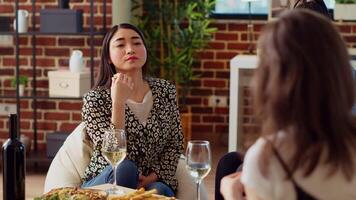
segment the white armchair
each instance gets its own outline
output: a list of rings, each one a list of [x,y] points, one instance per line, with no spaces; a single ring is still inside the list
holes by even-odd
[[[64,143],[57,153],[50,166],[46,177],[45,182],[44,191],[47,192],[53,188],[64,187],[80,186],[82,183],[82,179],[84,172],[86,168],[89,163],[92,151],[91,147],[85,136],[85,124],[81,122],[73,132],[69,135]],[[190,191],[197,186],[196,185],[193,179],[189,174],[185,167],[185,161],[183,155],[179,161],[176,173],[177,179],[178,179],[179,187],[176,197],[181,200],[188,200],[195,199],[195,193]],[[207,194],[205,191],[204,185],[202,185],[201,190],[201,200],[207,200]]]

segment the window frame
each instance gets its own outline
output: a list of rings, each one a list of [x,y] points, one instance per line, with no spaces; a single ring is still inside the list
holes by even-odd
[[[214,9],[210,16],[215,19],[234,19],[247,20],[251,19],[252,20],[268,20],[268,13],[266,14],[259,14],[251,13],[253,14],[241,13],[216,13]],[[328,8],[328,11],[331,19],[334,21],[334,8]]]
[[[214,13],[214,12],[210,14],[211,17],[215,19],[233,19],[248,20],[250,19],[249,14],[242,14],[220,13]],[[251,20],[268,20],[268,14],[251,14]],[[334,16],[334,9],[328,9],[328,10],[330,17],[333,21],[335,21]]]
[[[234,19],[249,20],[247,19],[256,20],[268,20],[268,14],[241,14],[223,13],[213,13],[215,12],[211,13],[211,17],[215,19]]]

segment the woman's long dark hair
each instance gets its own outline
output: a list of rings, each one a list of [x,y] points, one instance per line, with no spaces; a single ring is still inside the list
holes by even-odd
[[[115,33],[120,29],[130,29],[134,31],[140,36],[147,51],[146,45],[143,34],[138,28],[133,25],[126,23],[121,23],[123,24],[116,25],[111,28],[106,34],[103,40],[101,57],[99,74],[95,84],[93,88],[99,87],[106,88],[110,88],[111,84],[111,79],[114,74],[116,74],[116,70],[115,67],[110,60],[110,41]],[[145,63],[142,68],[143,77],[145,75],[147,70],[148,64],[148,58],[147,58]]]
[[[290,135],[295,145],[295,152],[287,162],[293,172],[298,169],[302,169],[305,176],[310,175],[319,163],[322,153],[326,152],[325,164],[330,165],[330,174],[340,169],[349,181],[354,174],[353,152],[356,152],[356,122],[351,112],[355,99],[355,88],[348,54],[345,43],[337,30],[328,19],[305,9],[295,9],[284,14],[276,21],[266,25],[259,41],[260,57],[258,68],[256,69],[252,83],[254,100],[257,112],[262,118],[262,132],[264,136],[275,135],[278,131],[282,131]],[[260,159],[260,169],[266,173],[266,162],[272,156],[271,146],[266,145]],[[279,144],[273,144],[278,148]]]

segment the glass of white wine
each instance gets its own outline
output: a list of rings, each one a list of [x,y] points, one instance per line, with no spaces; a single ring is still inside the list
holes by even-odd
[[[197,200],[200,200],[200,185],[202,180],[207,176],[211,169],[211,153],[209,141],[195,140],[193,140],[188,142],[186,153],[186,167],[188,170],[191,176],[195,179],[197,186]]]
[[[107,190],[108,195],[109,194],[123,194],[124,192],[117,187],[116,184],[116,167],[123,161],[126,156],[127,144],[125,131],[122,129],[113,129],[111,130],[107,130],[105,131],[101,150],[104,157],[111,165],[113,169],[114,180],[113,187]]]

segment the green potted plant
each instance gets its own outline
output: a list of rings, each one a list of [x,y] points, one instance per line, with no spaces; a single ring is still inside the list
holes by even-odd
[[[181,88],[182,94],[179,95],[183,100],[189,88],[189,83],[197,77],[193,73],[193,63],[197,52],[205,47],[217,29],[210,27],[212,20],[209,15],[213,11],[215,4],[215,0],[176,0],[172,1],[168,0],[161,0],[157,1],[145,1],[141,4],[134,0],[134,9],[140,8],[146,11],[144,15],[136,16],[138,26],[144,33],[148,44],[150,65],[148,72],[164,79],[170,80],[176,84],[177,88]]]
[[[356,20],[356,0],[335,0],[334,15],[334,19],[337,20]]]
[[[24,95],[24,91],[26,86],[28,82],[28,77],[24,75],[20,75],[19,78],[19,95],[22,96]],[[13,77],[11,80],[11,86],[15,88],[16,88],[17,82],[16,77]]]
[[[175,83],[177,89],[181,104],[180,103],[181,110],[187,111],[185,104],[186,95],[188,94],[190,82],[198,76],[193,71],[194,60],[198,51],[203,49],[208,43],[217,29],[210,26],[212,21],[210,15],[215,7],[215,0],[159,0],[157,1],[133,1],[133,9],[142,9],[144,14],[134,17],[136,17],[138,27],[144,32],[149,50],[149,60],[150,62],[149,73],[154,75],[171,81]],[[189,140],[191,136],[191,113],[181,113],[183,130],[185,137],[185,142]]]

